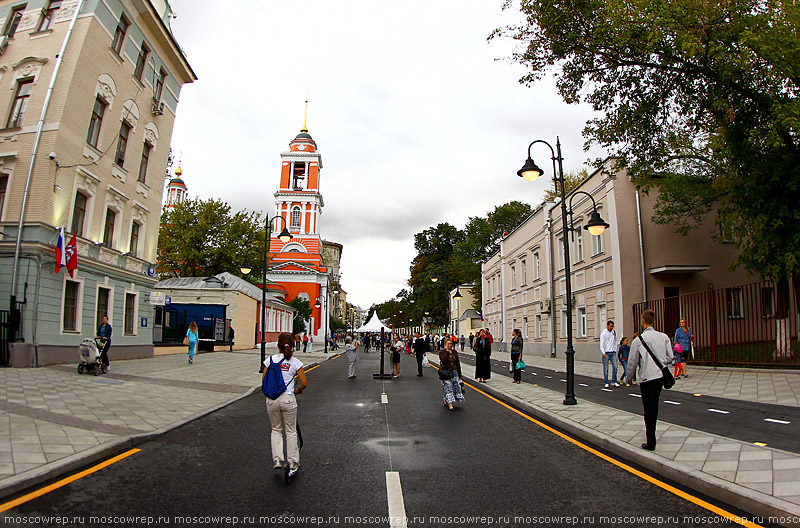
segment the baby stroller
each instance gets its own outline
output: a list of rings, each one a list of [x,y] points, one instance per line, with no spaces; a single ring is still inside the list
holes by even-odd
[[[80,375],[85,371],[93,373],[96,376],[105,371],[100,359],[100,349],[102,346],[102,338],[86,338],[81,343],[79,347],[80,355],[80,362],[77,368]]]

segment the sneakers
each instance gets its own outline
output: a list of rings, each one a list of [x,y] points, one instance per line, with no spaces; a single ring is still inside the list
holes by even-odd
[[[616,387],[620,387],[620,384],[615,382],[614,384],[613,382],[613,386]]]
[[[290,478],[296,474],[299,470],[299,466],[295,466],[297,467],[289,468],[288,477],[290,477]]]
[[[605,383],[604,388],[610,388],[610,385],[607,383]]]
[[[273,470],[278,470],[282,469],[282,465],[279,463],[275,463],[273,467]]]

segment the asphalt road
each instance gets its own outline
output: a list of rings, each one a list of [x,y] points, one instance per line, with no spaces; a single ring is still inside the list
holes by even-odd
[[[468,388],[465,401],[452,413],[442,405],[441,386],[433,369],[427,369],[423,378],[417,378],[414,358],[403,356],[401,377],[396,380],[375,380],[379,354],[360,355],[355,380],[346,379],[347,363],[343,356],[329,361],[308,373],[309,387],[299,398],[299,418],[305,443],[301,456],[301,470],[289,486],[272,470],[264,398],[259,393],[137,447],[143,451],[2,514],[0,525],[29,526],[24,520],[36,519],[39,526],[137,526],[147,524],[164,526],[360,526],[389,526],[388,503],[403,504],[409,526],[577,526],[719,526],[721,519],[713,513],[596,456]],[[398,474],[403,492],[387,497],[387,472]],[[59,525],[45,517],[65,516]]]
[[[777,449],[800,453],[800,443],[796,442],[800,434],[800,408],[728,399],[704,395],[699,396],[674,390],[663,390],[659,410],[659,420],[750,443],[761,442]],[[642,408],[639,385],[605,389],[602,379],[575,375],[576,400],[582,399],[637,414],[642,414]],[[558,391],[566,391],[566,372],[529,367],[523,373],[522,382],[537,384],[542,387]],[[492,356],[492,375],[510,376],[508,371],[510,360],[509,354],[494,352]],[[462,356],[463,365],[470,365],[465,372],[468,376],[474,374],[474,361],[468,356]],[[602,374],[602,365],[598,364],[599,374]]]

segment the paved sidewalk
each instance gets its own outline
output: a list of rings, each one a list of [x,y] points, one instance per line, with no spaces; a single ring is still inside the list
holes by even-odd
[[[513,384],[510,376],[495,375],[486,383],[473,382],[476,387],[527,410],[533,415],[597,446],[649,469],[680,484],[684,484],[752,514],[765,517],[788,517],[787,522],[775,523],[787,526],[800,526],[800,455],[764,446],[759,446],[659,421],[657,431],[657,447],[655,452],[643,451],[639,445],[645,441],[643,415],[630,413],[584,400],[573,406],[563,406],[563,393],[543,388],[531,383]],[[691,393],[696,391],[726,398],[796,406],[800,388],[800,372],[738,372],[689,366],[690,379],[679,381],[673,389]],[[564,372],[564,359],[543,358],[526,354],[525,361],[529,366]],[[575,374],[597,378],[602,384],[602,364],[575,361]],[[492,359],[509,359],[508,354],[494,352]],[[475,357],[471,351],[458,352],[467,357]],[[464,375],[469,378],[470,368],[465,368]]]
[[[0,368],[0,497],[9,495],[112,454],[235,402],[259,389],[261,377],[259,373],[260,349],[244,351],[204,353],[196,355],[194,364],[190,365],[186,354],[160,356],[141,360],[113,361],[113,348],[111,369],[106,375],[77,374],[77,364],[26,369]],[[312,353],[295,353],[307,368],[333,357],[336,353],[325,354],[321,347],[315,347]],[[275,353],[273,344],[267,347],[267,354]]]

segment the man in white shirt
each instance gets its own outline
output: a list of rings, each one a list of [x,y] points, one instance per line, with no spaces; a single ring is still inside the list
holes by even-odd
[[[651,310],[646,310],[642,313],[641,320],[643,330],[640,336],[634,339],[631,345],[626,375],[629,384],[638,368],[646,432],[646,442],[641,445],[644,450],[655,451],[656,441],[655,435],[660,394],[663,386],[663,373],[641,341],[645,341],[662,366],[668,365],[673,361],[672,345],[668,335],[654,330],[655,313]]]
[[[609,389],[608,367],[610,362],[612,367],[613,375],[613,387],[619,387],[617,372],[617,363],[616,359],[617,347],[616,334],[614,330],[614,321],[608,321],[606,330],[601,333],[600,340],[600,346],[601,350],[604,376],[604,387]]]

